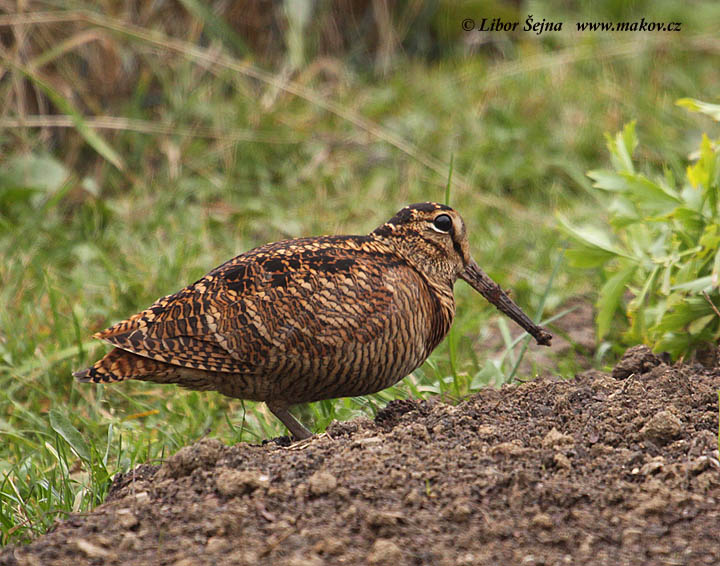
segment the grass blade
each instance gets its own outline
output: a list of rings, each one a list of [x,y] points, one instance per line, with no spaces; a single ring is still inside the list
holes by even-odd
[[[4,60],[25,76],[44,92],[63,113],[70,115],[78,132],[93,149],[109,162],[113,164],[120,171],[125,172],[125,164],[121,157],[104,139],[88,126],[84,118],[71,102],[63,96],[53,87],[36,73],[8,59]]]
[[[563,262],[565,247],[564,245],[560,251],[552,272],[540,301],[537,311],[533,320],[536,324],[541,320],[545,304],[553,285],[555,279]],[[528,334],[524,339],[523,346],[516,362],[505,380],[507,383],[515,377],[528,346],[531,337]]]
[[[90,449],[81,434],[72,424],[69,420],[66,415],[56,409],[50,409],[49,418],[51,426],[71,447],[80,458],[87,463],[90,463]]]

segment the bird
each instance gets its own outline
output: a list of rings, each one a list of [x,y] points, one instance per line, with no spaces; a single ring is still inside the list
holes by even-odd
[[[466,226],[459,212],[443,204],[427,202],[408,205],[369,234],[304,237],[265,244],[230,259],[194,283],[173,294],[159,298],[146,309],[93,335],[115,347],[92,366],[72,374],[78,381],[106,384],[130,379],[175,384],[194,390],[214,390],[233,398],[263,402],[298,441],[313,436],[288,410],[294,404],[370,394],[392,386],[421,365],[447,334],[455,316],[454,283],[460,277],[534,337],[538,344],[550,346],[552,334],[534,323],[471,257]]]

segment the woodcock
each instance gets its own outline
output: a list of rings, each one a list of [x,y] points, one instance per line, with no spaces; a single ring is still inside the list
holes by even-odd
[[[368,235],[301,238],[266,244],[231,259],[191,285],[174,294],[160,298],[147,309],[94,335],[116,347],[91,367],[73,374],[80,381],[106,383],[132,379],[175,384],[198,390],[216,390],[230,397],[264,402],[298,440],[312,436],[287,410],[293,404],[376,392],[393,385],[421,365],[449,331],[456,310],[452,287],[459,276],[534,337],[538,344],[550,345],[552,335],[532,322],[514,302],[478,266],[470,254],[465,223],[456,211],[442,204],[422,203],[408,206]]]

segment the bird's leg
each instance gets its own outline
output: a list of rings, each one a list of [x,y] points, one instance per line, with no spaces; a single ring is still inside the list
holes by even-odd
[[[296,419],[291,415],[286,404],[275,402],[265,402],[271,412],[279,419],[280,419],[287,428],[297,440],[303,440],[313,436],[311,432],[306,428]]]

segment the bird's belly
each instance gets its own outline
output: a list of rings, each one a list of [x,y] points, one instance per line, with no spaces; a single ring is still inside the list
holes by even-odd
[[[422,364],[445,334],[449,325],[449,321],[441,321],[434,309],[434,301],[415,297],[414,308],[391,311],[375,328],[371,336],[360,334],[354,339],[339,329],[337,335],[305,336],[303,340],[289,341],[284,345],[267,351],[262,362],[255,365],[251,373],[240,375],[228,375],[218,389],[225,394],[240,398],[264,401],[284,401],[291,404],[341,397],[363,395],[379,391],[396,383]]]
[[[273,397],[293,403],[314,401],[324,399],[368,394],[387,388],[403,378],[424,362],[431,351],[428,342],[429,334],[424,314],[420,313],[416,316],[406,317],[401,322],[390,319],[380,335],[368,341],[346,341],[324,345],[321,354],[309,350],[292,357],[291,366],[277,372],[272,380],[274,385]]]

